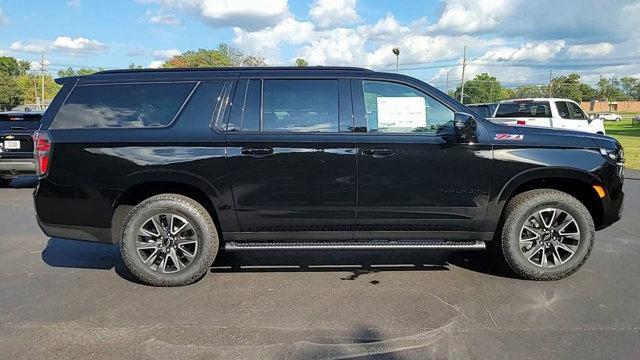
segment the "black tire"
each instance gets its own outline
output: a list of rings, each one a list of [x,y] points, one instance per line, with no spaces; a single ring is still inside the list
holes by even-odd
[[[219,246],[219,239],[216,227],[211,217],[204,207],[194,200],[184,196],[175,194],[161,194],[144,200],[130,211],[122,226],[120,242],[120,250],[124,263],[132,274],[142,282],[149,285],[166,287],[171,286],[181,286],[191,284],[204,276],[209,269],[217,254]],[[184,268],[172,273],[166,273],[158,271],[145,264],[136,247],[139,229],[154,216],[167,213],[177,215],[188,221],[196,237],[197,247],[193,258]]]
[[[11,179],[0,178],[0,188],[4,188],[9,186],[11,182]]]
[[[549,189],[540,189],[525,192],[516,196],[508,202],[504,212],[505,216],[500,239],[500,248],[506,264],[520,277],[533,280],[557,280],[569,276],[578,270],[589,257],[593,247],[595,236],[595,227],[591,215],[585,206],[573,196],[557,190]],[[531,215],[546,208],[555,208],[565,212],[574,218],[578,227],[579,233],[575,238],[580,238],[574,253],[565,262],[553,267],[542,267],[527,260],[521,248],[520,238],[523,225]]]

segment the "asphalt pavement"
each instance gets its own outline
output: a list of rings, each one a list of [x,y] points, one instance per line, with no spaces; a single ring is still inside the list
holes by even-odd
[[[33,178],[16,179],[9,189],[0,189],[0,358],[7,359],[315,359],[368,358],[391,359],[505,359],[548,358],[575,359],[640,359],[640,172],[626,171],[624,220],[598,233],[593,255],[582,269],[570,277],[556,282],[537,282],[515,279],[501,269],[483,252],[370,251],[274,252],[221,254],[208,275],[194,285],[180,288],[154,288],[137,283],[123,266],[116,246],[49,238],[40,231],[33,215]]]

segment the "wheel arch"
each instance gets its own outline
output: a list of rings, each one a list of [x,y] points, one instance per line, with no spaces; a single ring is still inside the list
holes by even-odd
[[[113,204],[114,213],[111,222],[112,236],[115,240],[119,237],[120,229],[127,215],[131,209],[144,200],[153,196],[165,193],[169,193],[181,195],[191,198],[201,204],[207,211],[212,218],[216,226],[219,230],[219,235],[222,241],[222,232],[220,214],[220,210],[228,208],[223,200],[219,191],[207,182],[202,179],[182,173],[172,173],[170,174],[147,174],[137,177],[132,177],[130,183],[115,200]]]
[[[500,219],[503,219],[505,206],[508,201],[517,195],[530,190],[545,188],[553,189],[565,192],[573,196],[583,203],[590,213],[597,228],[602,224],[604,213],[604,208],[602,202],[597,193],[592,186],[599,183],[599,179],[594,175],[588,172],[578,169],[568,168],[544,168],[525,171],[512,179],[502,188],[497,197],[497,202],[500,208]]]

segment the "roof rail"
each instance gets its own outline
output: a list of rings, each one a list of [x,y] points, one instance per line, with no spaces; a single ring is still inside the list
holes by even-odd
[[[307,71],[315,70],[336,71],[373,71],[369,69],[358,67],[323,66],[309,66],[305,67],[289,66],[276,66],[272,67],[268,66],[266,67],[214,67],[192,68],[172,68],[150,69],[123,69],[107,70],[95,73],[96,74],[130,73],[147,72],[181,72],[216,71],[280,71],[284,70]]]

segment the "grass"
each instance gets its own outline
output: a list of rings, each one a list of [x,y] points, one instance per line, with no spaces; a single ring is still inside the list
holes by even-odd
[[[624,114],[623,119],[619,122],[605,122],[605,126],[606,134],[619,140],[623,145],[625,152],[625,166],[634,169],[640,169],[640,125],[632,126],[631,123],[632,114]]]

